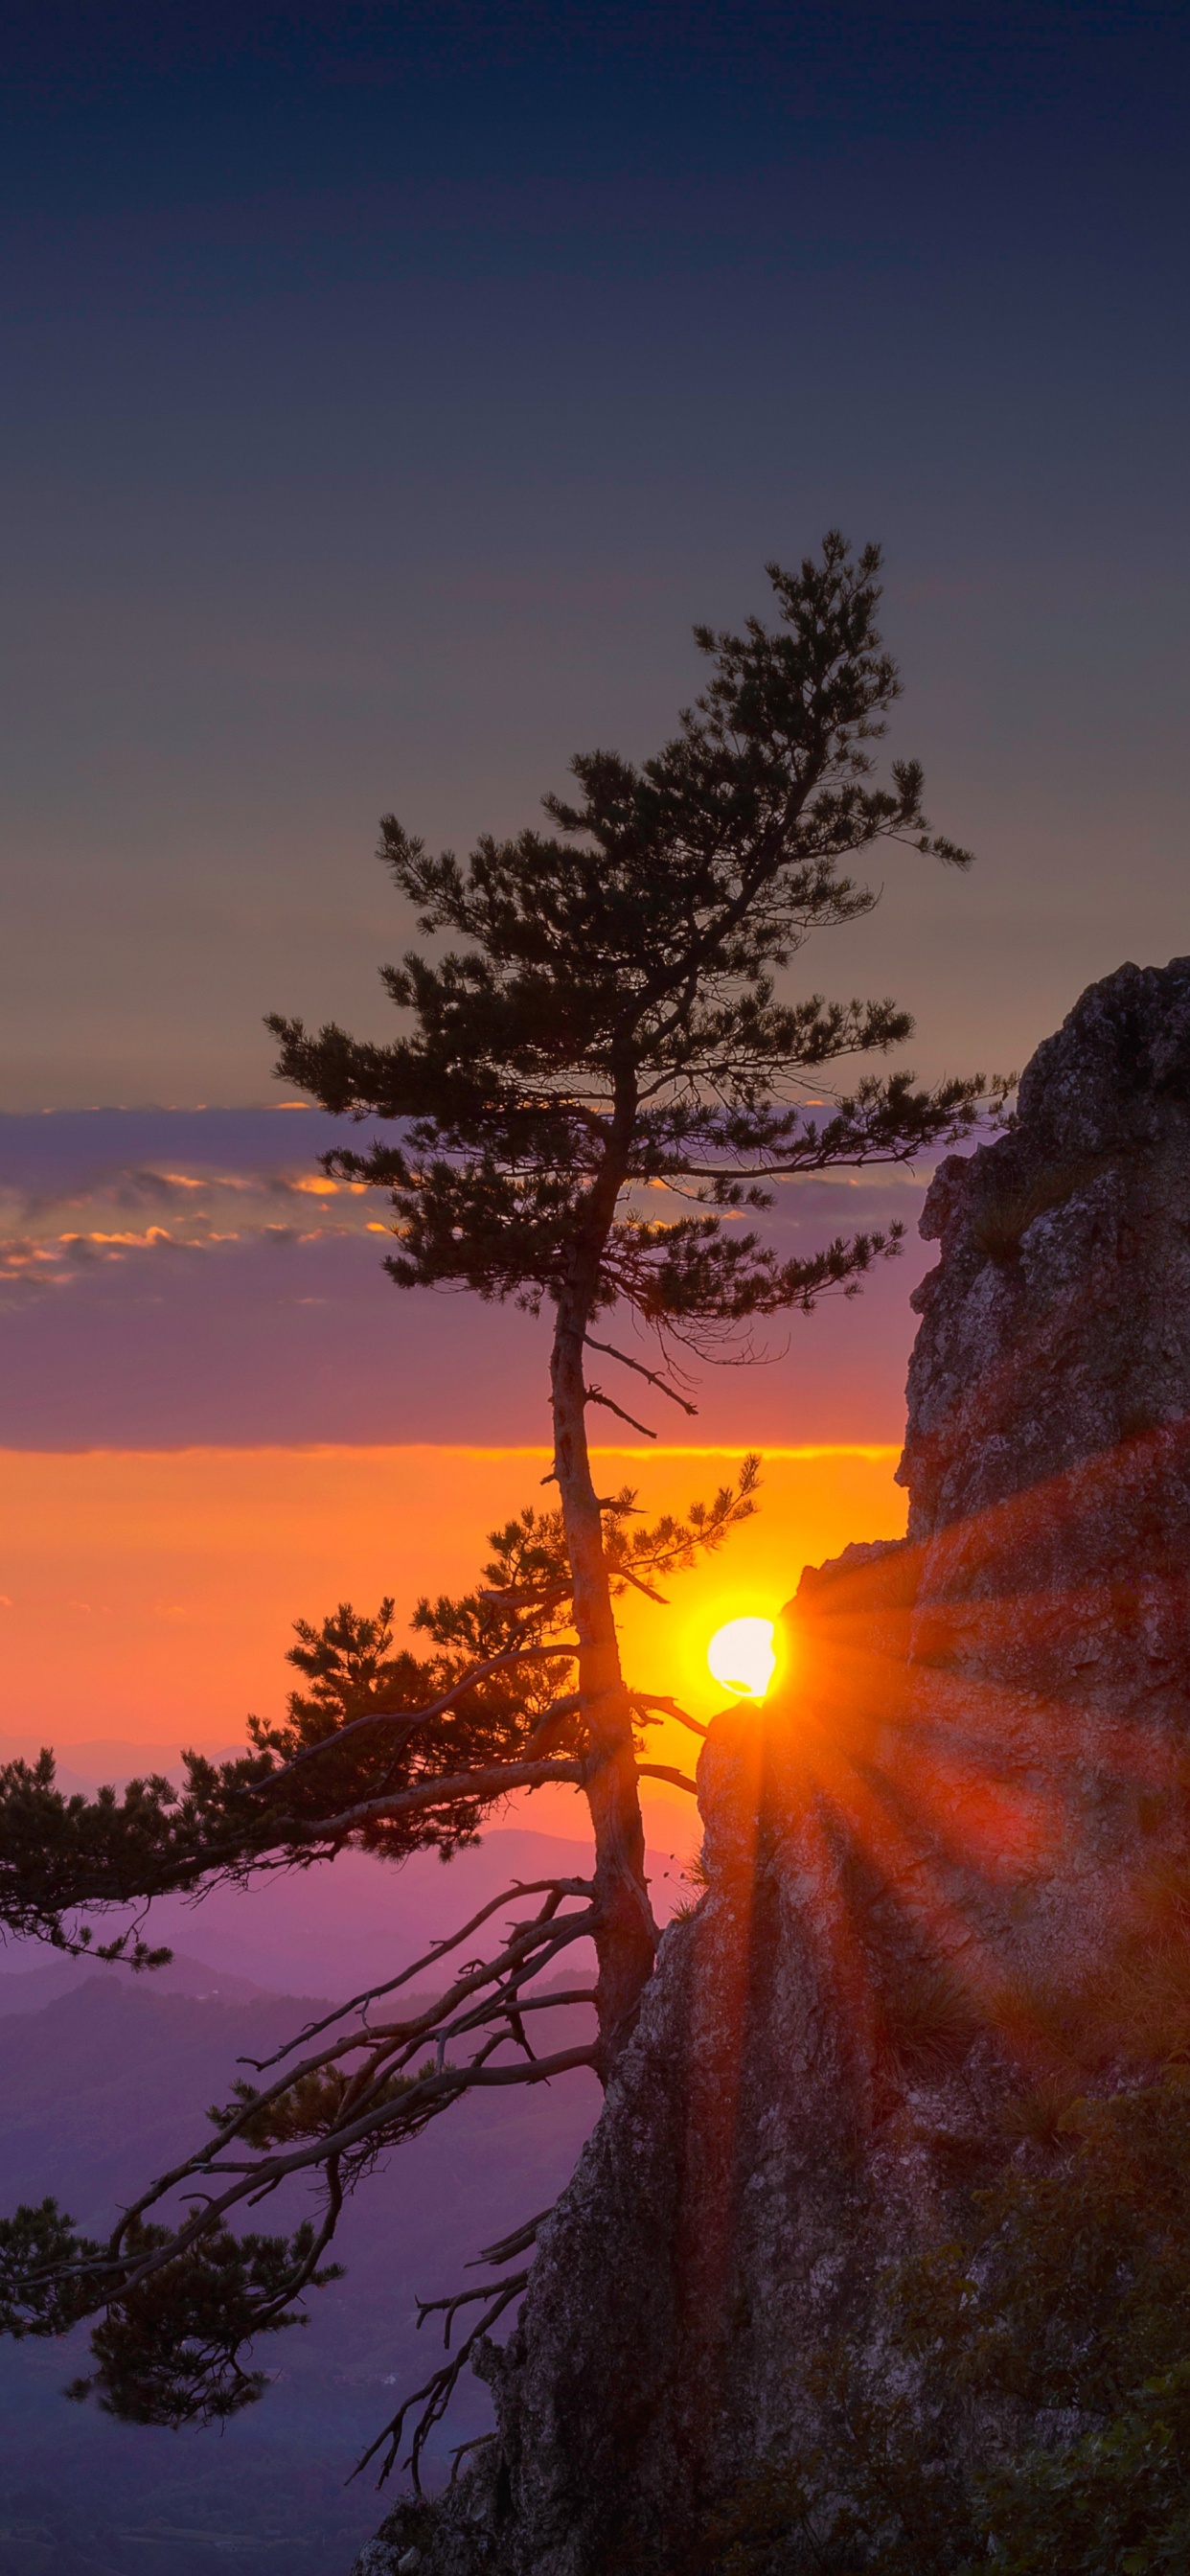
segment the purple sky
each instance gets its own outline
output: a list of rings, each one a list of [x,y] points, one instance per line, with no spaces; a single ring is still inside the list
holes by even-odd
[[[68,1112],[0,1118],[0,1447],[51,1448],[325,1441],[523,1442],[546,1438],[547,1324],[451,1295],[398,1291],[384,1275],[383,1198],[317,1194],[317,1153],[335,1136],[335,1123],[312,1111]],[[664,1436],[779,1442],[899,1439],[905,1362],[913,1328],[907,1293],[931,1257],[915,1238],[859,1301],[827,1301],[813,1319],[792,1318],[767,1336],[768,1365],[708,1369],[700,1386],[698,1424],[657,1403],[639,1408]],[[921,1183],[897,1173],[806,1186],[780,1233],[802,1247],[897,1213],[914,1223]],[[631,1389],[618,1383],[616,1398],[632,1407]]]

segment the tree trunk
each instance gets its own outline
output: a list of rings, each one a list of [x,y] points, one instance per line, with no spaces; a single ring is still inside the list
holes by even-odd
[[[574,1617],[579,1640],[579,1682],[594,1769],[585,1787],[594,1827],[598,1973],[596,1989],[601,2074],[604,2082],[633,2028],[642,1989],[652,1970],[657,1936],[644,1874],[644,1841],[632,1731],[603,1546],[601,1515],[591,1475],[586,1435],[584,1341],[590,1300],[574,1291],[560,1301],[551,1364],[556,1471],[573,1584]]]

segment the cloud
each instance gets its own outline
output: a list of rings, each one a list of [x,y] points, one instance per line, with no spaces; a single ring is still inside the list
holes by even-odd
[[[276,1112],[253,1112],[237,1113],[99,1112],[0,1121],[0,1311],[37,1300],[86,1276],[98,1264],[125,1264],[172,1255],[200,1256],[261,1240],[312,1244],[377,1231],[373,1197],[363,1184],[338,1181],[310,1167],[335,1132],[335,1123],[309,1112],[277,1122]],[[151,1160],[140,1153],[148,1124],[173,1151]]]

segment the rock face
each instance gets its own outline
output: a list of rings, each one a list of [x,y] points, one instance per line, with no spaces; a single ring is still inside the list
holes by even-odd
[[[505,2353],[486,2353],[501,2430],[448,2501],[428,2514],[400,2506],[359,2562],[359,2576],[419,2565],[427,2576],[645,2576],[688,2568],[707,2513],[754,2464],[823,2430],[812,2357],[840,2336],[881,2382],[881,2277],[891,2259],[926,2240],[995,2148],[995,2105],[1029,2056],[1028,1983],[1093,1955],[1118,1921],[1139,1868],[1165,1849],[1186,1850],[1190,1756],[1190,959],[1156,971],[1127,966],[1089,992],[1027,1068],[1014,1127],[988,1147],[941,1165],[922,1219],[942,1258],[915,1298],[922,1319],[909,1376],[909,1537],[807,1572],[789,1614],[789,1669],[762,1720],[745,1708],[715,1723],[699,1764],[709,1889],[691,1918],[667,1932],[637,2030],[576,2173],[545,2229],[518,2327]]]

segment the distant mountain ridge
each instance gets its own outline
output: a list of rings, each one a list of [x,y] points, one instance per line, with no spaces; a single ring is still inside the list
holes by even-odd
[[[334,1862],[280,1874],[248,1890],[221,1885],[195,1898],[171,1897],[154,1903],[147,1921],[148,1938],[175,1947],[184,1959],[203,1962],[224,1992],[228,1973],[268,1993],[319,1992],[340,2001],[404,1970],[506,1888],[556,1875],[583,1876],[591,1864],[591,1846],[575,1839],[511,1826],[486,1833],[480,1844],[444,1865],[433,1851],[416,1854],[400,1868],[362,1853],[346,1851]],[[680,1857],[654,1850],[645,1856],[655,1911],[663,1922],[689,1891]],[[46,1963],[46,1949],[38,1942],[13,1940],[0,1948],[0,1974],[38,1970]],[[115,1914],[96,1929],[95,1939],[110,1938],[122,1919]]]
[[[170,1966],[145,1972],[136,1978],[128,1968],[104,1963],[86,1955],[74,1957],[49,1956],[45,1965],[0,1972],[0,2025],[6,2018],[36,2012],[92,1980],[113,1987],[138,1985],[146,1990],[233,2003],[270,1999],[275,1992],[227,1969],[220,1969],[182,1953],[175,1953]]]

